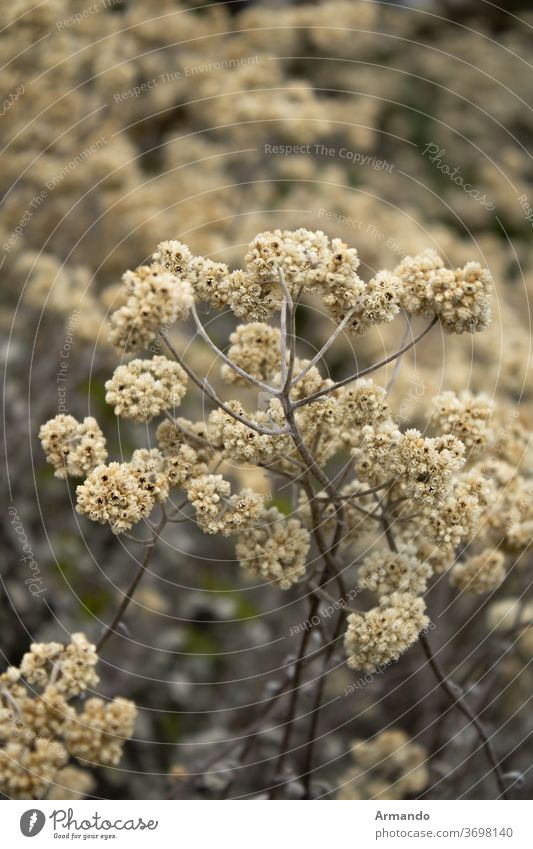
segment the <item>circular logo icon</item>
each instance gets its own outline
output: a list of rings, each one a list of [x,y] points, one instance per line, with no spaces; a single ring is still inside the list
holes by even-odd
[[[45,815],[41,810],[35,809],[30,809],[22,814],[20,821],[20,829],[23,835],[27,837],[32,837],[40,833],[44,826],[46,821]]]

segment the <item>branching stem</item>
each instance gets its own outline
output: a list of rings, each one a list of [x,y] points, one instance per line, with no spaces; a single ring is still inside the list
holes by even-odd
[[[434,327],[438,320],[436,316],[419,334],[394,353],[375,364],[374,364],[315,393],[294,403],[294,409],[304,406],[332,393],[354,381],[381,368],[394,360],[413,347]]]

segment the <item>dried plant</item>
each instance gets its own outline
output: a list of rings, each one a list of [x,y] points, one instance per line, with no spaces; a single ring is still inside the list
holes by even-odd
[[[120,354],[166,348],[171,360],[159,354],[119,365],[106,385],[106,400],[121,418],[148,422],[161,417],[156,435],[158,447],[136,448],[130,461],[104,464],[93,447],[103,445],[96,423],[90,422],[96,438],[88,448],[78,435],[88,427],[58,417],[41,428],[43,446],[57,474],[84,474],[92,463],[85,481],[77,486],[77,512],[144,547],[145,555],[113,618],[97,640],[97,651],[116,633],[167,524],[195,522],[206,535],[235,536],[235,553],[246,576],[284,590],[305,584],[311,623],[324,600],[339,600],[333,638],[319,616],[317,626],[325,665],[330,661],[336,638],[343,632],[348,667],[368,673],[382,672],[420,639],[439,685],[454,706],[475,725],[502,797],[508,792],[491,741],[461,692],[442,671],[430,648],[424,595],[432,575],[449,569],[453,583],[476,593],[492,590],[505,576],[505,556],[497,550],[505,534],[517,537],[517,525],[491,528],[490,517],[498,491],[498,475],[486,470],[492,443],[492,405],[484,398],[446,392],[435,398],[431,437],[413,429],[401,430],[389,408],[388,395],[402,356],[435,327],[449,334],[483,331],[490,323],[490,273],[473,261],[453,271],[432,251],[404,259],[393,271],[382,270],[366,283],[358,276],[358,251],[322,232],[301,230],[259,233],[249,246],[243,268],[235,270],[194,255],[178,240],[160,243],[152,264],[124,274],[127,300],[112,316],[110,338]],[[426,324],[386,358],[337,380],[323,376],[328,355],[341,335],[356,341],[369,329],[395,320],[402,312],[407,320],[422,315]],[[191,319],[195,334],[211,350],[225,385],[246,388],[255,405],[251,410],[242,400],[224,399],[170,339],[174,323]],[[263,494],[248,488],[235,491],[230,478],[239,464],[257,466],[275,480],[289,481],[293,500],[288,515],[270,504]],[[271,774],[272,797],[283,782],[301,676],[305,667],[312,629],[306,629],[294,664],[293,683],[281,746]],[[311,359],[301,358],[296,329],[298,314],[318,300],[329,335]],[[228,309],[239,319],[250,318],[232,332],[227,353],[213,341],[199,315],[203,305],[214,311]],[[205,423],[176,417],[176,408],[193,385],[212,408]],[[375,605],[359,611],[349,606],[355,590],[346,580],[358,566],[359,589],[374,595]],[[395,370],[385,390],[367,377],[390,362]],[[313,724],[307,746],[304,786],[308,794],[316,729]],[[151,534],[141,539],[128,532],[142,520]],[[319,717],[323,679],[316,681],[314,716]],[[492,549],[471,555],[487,536]],[[159,519],[149,518],[158,504]],[[216,472],[223,465],[230,477]]]

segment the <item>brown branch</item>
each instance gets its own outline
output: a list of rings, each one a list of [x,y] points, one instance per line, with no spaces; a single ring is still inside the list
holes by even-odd
[[[166,524],[167,520],[165,516],[154,530],[151,540],[146,545],[146,551],[142,560],[139,565],[131,582],[125,593],[121,603],[118,608],[110,624],[104,628],[96,644],[96,651],[98,655],[102,648],[111,635],[115,633],[118,625],[121,621],[132,599],[136,589],[146,571],[158,538],[160,533]]]
[[[475,728],[493,770],[500,794],[503,799],[508,799],[507,791],[501,770],[491,742],[479,717],[475,714],[464,700],[465,695],[462,689],[445,674],[432,651],[426,634],[422,632],[419,637],[423,649],[429,664],[443,691],[447,696],[453,706],[466,716]],[[397,552],[398,550],[388,517],[384,513],[383,518],[383,525],[387,540],[392,551]]]
[[[449,679],[445,674],[432,651],[426,634],[420,633],[420,642],[429,664],[442,689],[450,700],[451,704],[463,714],[475,728],[493,770],[501,798],[508,800],[509,798],[502,771],[491,741],[486,732],[482,722],[464,701],[464,693],[461,688]]]
[[[274,770],[274,783],[282,776],[283,767],[289,751],[290,741],[295,720],[296,707],[299,694],[301,680],[303,669],[302,661],[312,632],[312,628],[307,628],[301,641],[300,647],[295,665],[294,685],[291,695],[285,723],[285,728],[280,748],[280,752],[277,759]],[[319,605],[319,600],[317,596],[313,596],[308,616],[310,622],[316,613]],[[270,790],[269,797],[271,799],[275,798],[277,788],[275,784]]]
[[[309,396],[298,401],[293,404],[294,409],[304,406],[325,396],[332,393],[354,381],[381,368],[394,360],[413,347],[434,327],[438,320],[436,316],[421,332],[408,343],[395,352],[379,362],[335,383],[330,386],[316,392]]]
[[[214,404],[233,418],[252,430],[263,435],[276,436],[288,433],[288,428],[270,429],[262,426],[250,420],[233,410],[219,398],[211,385],[206,378],[202,380],[190,367],[186,362],[179,354],[169,340],[165,333],[161,331],[161,335],[166,345],[177,361],[195,384]]]
[[[311,777],[313,770],[313,763],[314,749],[317,737],[317,729],[321,711],[328,664],[335,649],[336,643],[341,633],[344,621],[344,611],[341,611],[338,617],[337,623],[332,640],[325,653],[322,671],[316,690],[311,713],[312,715],[304,757],[304,766],[303,770],[304,778],[305,798],[309,799]]]

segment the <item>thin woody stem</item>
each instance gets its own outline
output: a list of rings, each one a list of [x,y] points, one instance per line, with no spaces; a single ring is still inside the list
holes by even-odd
[[[349,501],[355,498],[358,498],[374,494],[381,490],[390,487],[394,483],[394,479],[389,479],[389,480],[376,486],[359,492],[355,492],[351,494],[343,495],[338,495],[337,497],[345,501]],[[327,499],[327,496],[321,496],[316,496],[319,500],[323,500]]]
[[[336,511],[336,527],[331,549],[334,556],[341,541],[343,532],[345,528],[345,513],[343,501],[339,499],[336,487],[329,479],[315,459],[301,435],[295,418],[294,407],[289,397],[290,385],[287,381],[280,399],[282,404],[289,430],[294,443],[307,468],[321,484],[334,503]]]
[[[161,335],[166,345],[177,361],[182,367],[189,377],[197,386],[214,404],[236,420],[240,422],[250,429],[264,435],[272,436],[276,436],[290,432],[288,427],[273,430],[262,426],[250,420],[238,413],[234,411],[220,399],[218,397],[207,379],[202,379],[196,374],[179,354],[170,342],[165,333],[161,332]]]
[[[289,349],[289,364],[287,378],[287,390],[289,394],[294,372],[294,368],[296,359],[296,311],[303,288],[301,287],[296,296],[295,300],[290,302],[290,319],[289,326],[290,330]]]
[[[287,298],[284,296],[280,311],[280,375],[282,388],[284,388],[287,380],[288,369],[287,356],[287,317],[288,305]]]
[[[283,293],[283,300],[281,310],[280,325],[281,341],[280,339],[281,351],[281,384],[282,388],[279,394],[288,397],[292,380],[295,358],[295,347],[296,343],[295,332],[295,306],[289,290],[286,284],[284,274],[282,269],[278,267],[279,284]],[[287,361],[287,350],[289,356]]]
[[[0,697],[6,700],[11,706],[17,715],[19,715],[21,711],[19,706],[15,699],[6,687],[2,686],[0,689]]]
[[[131,602],[136,589],[145,573],[148,566],[159,535],[167,523],[165,516],[154,530],[150,541],[146,543],[147,547],[143,558],[139,565],[131,582],[125,593],[121,603],[118,608],[110,624],[104,628],[96,644],[96,652],[99,654],[104,645],[112,634],[116,633],[117,627],[121,621],[128,607]]]
[[[185,781],[176,793],[170,793],[169,797],[176,798],[182,795],[189,787],[192,779],[205,775],[209,770],[236,748],[246,742],[249,735],[257,735],[268,729],[261,728],[260,721],[265,718],[281,697],[285,695],[292,678],[293,662],[285,668],[285,676],[277,687],[275,692],[265,701],[263,709],[254,718],[242,731],[238,737],[230,741],[228,745],[204,762],[196,773],[189,773]],[[306,655],[301,661],[301,666],[306,666],[315,660],[327,650],[329,644],[325,644]]]
[[[333,344],[345,328],[358,308],[359,307],[354,307],[344,318],[331,335],[323,346],[313,358],[292,381],[293,386],[297,384],[308,372],[312,367],[316,365]]]
[[[193,441],[200,445],[204,445],[210,448],[215,452],[223,452],[225,447],[214,445],[206,438],[189,430],[176,421],[167,410],[164,414],[173,425]],[[290,480],[296,480],[289,472],[278,467],[273,463],[269,464],[265,463],[257,463],[258,467],[266,470]],[[296,457],[281,456],[281,458],[295,466],[295,470],[304,472],[305,468],[303,464],[296,459]]]
[[[347,595],[346,588],[337,567],[334,556],[338,543],[336,531],[334,543],[331,547],[327,547],[319,526],[319,519],[313,491],[308,478],[304,476],[302,483],[307,495],[311,509],[313,529],[312,533],[325,566],[318,587],[312,590],[312,600],[309,615],[311,621],[318,608],[320,600],[319,592],[328,582],[328,573],[332,573],[331,579],[335,579],[338,583],[342,596]],[[301,643],[296,665],[294,684],[288,709],[284,733],[274,772],[274,781],[280,778],[284,764],[290,749],[290,741],[296,717],[296,710],[303,668],[303,663],[311,629],[307,629]],[[299,432],[294,422],[292,434],[298,447]],[[278,785],[274,785],[271,789],[269,795],[271,799],[275,797]],[[322,471],[309,453],[309,458],[319,471]],[[306,447],[302,440],[301,445],[304,449],[302,456],[305,460]],[[308,461],[308,473],[313,471]],[[288,415],[294,420],[292,412],[288,411]],[[340,523],[342,516],[337,525],[337,532]],[[343,510],[342,504],[338,510]],[[332,485],[328,482],[328,488]]]
[[[359,371],[358,372],[308,396],[293,404],[294,409],[304,406],[320,398],[332,393],[354,381],[381,368],[399,357],[407,351],[412,348],[434,327],[438,320],[436,316],[419,334],[394,353],[375,364]]]
[[[285,414],[289,427],[289,431],[297,449],[305,463],[308,470],[312,472],[331,498],[338,502],[337,493],[330,481],[309,450],[300,433],[292,409],[286,405]]]
[[[344,611],[342,610],[338,617],[333,637],[325,652],[322,670],[315,693],[312,709],[312,715],[304,758],[303,779],[305,791],[305,798],[309,798],[311,778],[313,770],[313,763],[314,749],[317,737],[317,730],[322,706],[323,694],[326,681],[327,669],[330,660],[342,631],[344,622]]]
[[[198,332],[201,337],[215,354],[222,359],[225,364],[247,381],[253,384],[262,390],[273,395],[278,391],[273,387],[254,377],[239,366],[220,349],[211,339],[201,322],[197,313],[196,308],[193,303],[191,312]]]
[[[308,628],[305,632],[302,638],[297,658],[295,664],[294,686],[291,693],[283,737],[280,746],[280,752],[277,759],[274,770],[274,782],[281,778],[286,758],[289,752],[291,735],[295,720],[296,707],[300,689],[303,667],[302,663],[310,637],[312,629]],[[319,598],[315,595],[312,599],[309,611],[308,618],[311,622],[319,606]],[[276,786],[274,785],[271,789],[269,796],[272,800],[276,794]]]
[[[508,800],[509,798],[501,767],[491,742],[480,719],[470,708],[464,700],[464,693],[460,687],[449,679],[445,674],[432,651],[426,635],[422,633],[419,638],[430,667],[438,681],[441,688],[445,693],[453,706],[457,708],[469,721],[475,728],[493,770],[501,798]]]
[[[391,377],[385,388],[385,394],[389,395],[395,383],[399,373],[401,365],[403,354],[400,354],[397,358],[393,368]],[[410,325],[407,317],[405,314],[405,327],[401,342],[401,347],[405,346],[409,337],[410,329]]]
[[[501,769],[490,739],[479,717],[473,712],[464,699],[465,695],[461,687],[451,680],[441,667],[432,650],[426,635],[422,632],[419,636],[420,642],[429,664],[442,690],[451,702],[452,706],[457,708],[469,721],[474,727],[481,741],[488,760],[492,768],[500,794],[501,798],[509,799],[507,790]],[[384,513],[383,518],[383,525],[388,542],[392,551],[398,551],[390,522]]]

